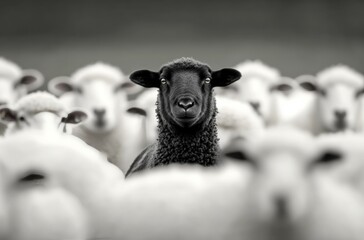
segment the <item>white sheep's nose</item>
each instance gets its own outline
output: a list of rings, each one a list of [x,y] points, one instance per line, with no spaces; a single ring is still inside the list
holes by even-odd
[[[344,120],[347,114],[345,110],[336,110],[334,111],[335,117],[339,120]]]
[[[259,102],[251,101],[249,103],[253,108],[255,111],[259,112],[260,110],[260,103]]]
[[[106,110],[102,108],[98,108],[100,109],[95,109],[93,110],[95,115],[96,115],[97,118],[102,119],[104,116],[106,112]]]

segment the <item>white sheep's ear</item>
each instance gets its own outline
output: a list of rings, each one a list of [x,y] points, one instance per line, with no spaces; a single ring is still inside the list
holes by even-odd
[[[48,83],[48,91],[57,96],[60,96],[67,92],[70,92],[74,90],[74,88],[72,84],[70,82],[69,77],[63,76],[59,77],[58,77],[51,79]]]
[[[130,81],[126,82],[124,82],[120,84],[118,84],[115,88],[115,92],[123,91],[124,92],[129,95],[132,95],[137,94],[144,90],[142,87]]]
[[[88,116],[87,115],[85,112],[78,110],[74,111],[73,111],[68,114],[67,117],[63,118],[62,121],[64,123],[69,124],[78,124],[86,120]]]
[[[299,86],[308,91],[317,91],[318,89],[316,83],[316,78],[314,76],[310,75],[303,75],[296,78],[297,83],[298,81]]]
[[[240,72],[237,70],[230,68],[225,68],[217,71],[213,71],[211,75],[211,86],[214,87],[224,87],[229,85],[238,80],[242,77]]]
[[[5,108],[7,107],[3,108],[0,108],[0,120],[5,123],[16,122],[17,120],[17,112],[9,108]]]
[[[287,93],[293,90],[294,88],[292,84],[293,80],[293,79],[286,77],[282,77],[279,83],[276,84],[272,86],[270,90],[273,91],[277,91],[285,93]]]
[[[128,113],[142,116],[146,117],[147,116],[147,112],[143,109],[138,107],[131,107],[127,109],[127,111]]]
[[[26,88],[28,92],[33,91],[39,88],[43,85],[44,81],[44,79],[43,75],[39,71],[32,69],[26,69],[28,70],[23,70],[23,74],[22,76],[16,84],[15,87],[23,86],[26,87]]]

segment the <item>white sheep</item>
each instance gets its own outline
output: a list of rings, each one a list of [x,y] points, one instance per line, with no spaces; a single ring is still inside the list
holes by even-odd
[[[25,70],[21,69],[18,65],[0,56],[0,106],[4,106],[12,104],[20,98],[25,95],[29,92],[35,90],[41,86],[44,82],[43,75],[39,71],[31,69]],[[7,127],[4,124],[0,123],[0,134],[2,135]]]
[[[241,239],[261,240],[284,239],[307,240],[361,240],[364,233],[362,226],[364,218],[364,205],[362,196],[355,190],[327,175],[321,168],[325,168],[327,163],[337,160],[340,156],[332,155],[330,151],[320,152],[315,147],[313,137],[303,132],[279,129],[281,130],[269,130],[267,134],[231,148],[226,152],[226,156],[241,161],[240,165],[230,163],[220,168],[208,169],[181,167],[174,166],[152,170],[147,173],[138,175],[126,181],[120,191],[115,212],[118,213],[108,237],[118,239]]]
[[[126,172],[130,165],[137,155],[143,149],[141,124],[143,117],[132,115],[127,113],[128,106],[126,90],[131,85],[126,81],[125,76],[117,67],[102,63],[95,63],[82,68],[78,70],[68,79],[64,77],[56,78],[50,81],[48,87],[51,92],[57,95],[62,95],[67,94],[65,97],[70,107],[79,108],[87,113],[88,117],[86,121],[73,129],[73,134],[81,138],[88,144],[105,153],[110,161]]]
[[[359,99],[363,93],[364,81],[364,76],[350,67],[343,65],[336,65],[320,72],[310,81],[301,81],[301,86],[312,91],[315,91],[317,99],[313,107],[318,118],[318,122],[317,126],[318,132],[356,131],[361,127],[358,127],[361,112],[360,111],[360,103]]]
[[[259,139],[234,146],[226,152],[226,155],[251,165],[253,170],[252,187],[246,196],[251,196],[251,207],[257,217],[264,221],[259,231],[264,232],[264,226],[271,226],[265,239],[271,239],[272,235],[279,239],[317,240],[322,239],[362,239],[364,229],[360,226],[364,216],[364,208],[363,199],[359,192],[346,183],[333,178],[327,171],[334,164],[341,161],[344,156],[335,149],[317,147],[314,139],[305,132],[287,128],[277,128],[268,130],[266,135]],[[253,236],[248,239],[255,239]]]
[[[43,75],[39,72],[35,70],[31,69],[27,70],[23,70],[16,64],[4,58],[0,58],[0,105],[7,105],[13,103],[21,97],[27,94],[28,92],[33,91],[40,87],[44,83]]]
[[[73,195],[80,201],[85,211],[90,228],[90,239],[98,239],[107,236],[110,230],[111,218],[114,209],[112,205],[115,201],[115,194],[122,186],[124,182],[124,176],[120,169],[108,162],[100,152],[88,145],[80,139],[74,136],[66,134],[61,134],[57,132],[48,132],[36,130],[28,130],[15,133],[0,140],[0,163],[3,163],[8,171],[12,173],[25,172],[29,169],[34,172],[45,173],[52,181],[55,186],[59,186]]]
[[[62,102],[54,96],[46,92],[36,92],[27,95],[18,100],[13,106],[0,108],[0,120],[8,125],[5,135],[11,134],[15,132],[30,128],[41,129],[45,131],[55,131],[62,125],[63,125],[61,130],[66,130],[66,124],[78,124],[87,118],[87,115],[83,112],[78,110],[69,112]]]
[[[12,240],[57,240],[61,239],[80,240],[84,240],[88,239],[88,229],[86,216],[83,208],[80,202],[74,196],[62,189],[47,183],[40,183],[34,180],[37,183],[32,183],[32,180],[28,180],[20,179],[18,183],[14,181],[9,194],[10,228],[7,239]]]
[[[336,178],[350,184],[364,193],[364,148],[363,150],[364,135],[350,132],[342,132],[344,133],[326,134],[321,134],[317,139],[317,146],[323,151],[328,149],[339,154],[343,156],[341,161],[335,163],[331,165],[331,167],[326,169],[327,173],[331,174]]]
[[[257,113],[252,109],[248,103],[238,101],[228,98],[220,96],[216,96],[216,105],[218,110],[218,114],[216,118],[218,129],[219,145],[221,149],[224,149],[232,139],[237,138],[243,138],[247,140],[263,133],[264,129],[264,123]]]
[[[260,114],[266,123],[268,124],[271,113],[271,91],[275,89],[274,87],[279,81],[281,77],[280,72],[276,69],[269,66],[265,64],[260,61],[247,61],[239,64],[235,67],[242,75],[241,80],[233,85],[236,89],[236,93],[234,98],[242,101],[247,102]]]
[[[293,79],[286,77],[282,78],[276,86],[277,91],[273,91],[271,97],[272,101],[270,121],[269,122],[270,126],[275,126],[279,125],[296,127],[313,133],[317,132],[317,115],[316,111],[314,107],[316,103],[316,96],[313,92],[307,91],[299,85],[301,81],[308,81],[311,76],[303,75]]]

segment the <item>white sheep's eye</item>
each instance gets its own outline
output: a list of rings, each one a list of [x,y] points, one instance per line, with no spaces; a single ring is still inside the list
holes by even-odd
[[[165,78],[163,78],[159,81],[161,81],[161,84],[166,84],[167,82]]]
[[[212,78],[207,77],[204,82],[208,84],[210,83],[211,79]]]
[[[19,121],[25,121],[25,117],[21,116],[20,118],[19,116]]]

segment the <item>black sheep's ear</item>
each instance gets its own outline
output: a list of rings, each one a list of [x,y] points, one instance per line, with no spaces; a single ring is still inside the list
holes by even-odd
[[[160,86],[160,74],[157,72],[155,72],[147,70],[140,70],[132,73],[129,77],[131,81],[137,84],[146,88],[154,88],[152,87],[159,88]]]
[[[212,77],[211,81],[212,87],[224,87],[229,85],[233,83],[241,78],[241,73],[238,71],[234,69],[229,68],[225,68],[220,70],[212,72]]]
[[[6,123],[13,122],[17,121],[17,112],[9,108],[4,107],[6,108],[1,108],[0,111],[0,119],[1,121]]]

